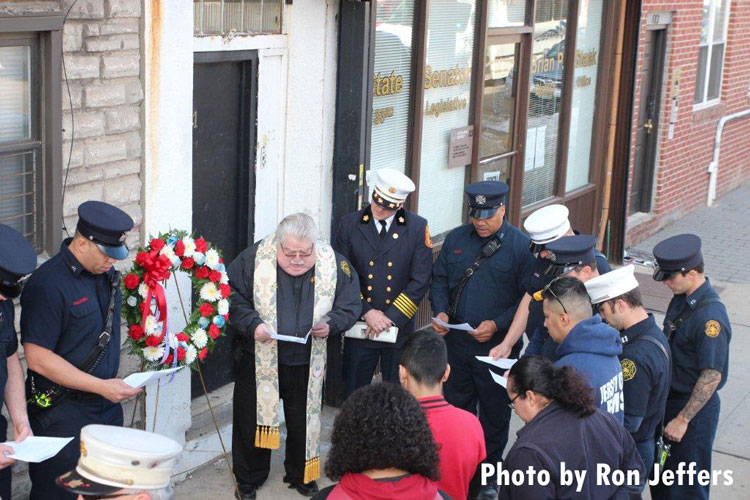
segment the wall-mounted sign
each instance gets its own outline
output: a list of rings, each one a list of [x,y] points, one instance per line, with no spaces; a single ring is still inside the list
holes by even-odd
[[[450,131],[449,155],[448,168],[461,167],[471,163],[472,150],[473,144],[473,127],[472,125],[455,129]]]
[[[671,24],[672,14],[671,12],[649,12],[647,15],[647,26],[667,25]]]

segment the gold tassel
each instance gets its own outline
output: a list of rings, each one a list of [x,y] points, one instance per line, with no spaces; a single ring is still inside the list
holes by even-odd
[[[255,441],[255,446],[259,448],[272,449],[278,449],[280,444],[280,432],[279,427],[272,427],[260,425],[256,426]]]
[[[303,484],[304,482],[306,484],[312,481],[316,480],[321,477],[320,462],[320,457],[314,457],[314,458],[307,460],[305,464]]]

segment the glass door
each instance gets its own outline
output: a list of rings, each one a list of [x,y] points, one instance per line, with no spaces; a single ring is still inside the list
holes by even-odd
[[[518,125],[517,111],[518,107],[519,69],[522,53],[522,43],[521,36],[488,36],[485,48],[480,110],[478,114],[479,136],[478,166],[476,180],[499,180],[510,184],[512,165],[517,161],[518,143],[516,130]]]

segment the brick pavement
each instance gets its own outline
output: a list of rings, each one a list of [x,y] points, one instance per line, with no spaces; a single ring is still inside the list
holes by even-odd
[[[702,247],[704,258],[706,274],[713,279],[733,283],[750,283],[750,266],[739,264],[748,260],[745,250],[750,248],[750,181],[745,183],[717,200],[712,207],[703,206],[689,213],[633,247],[627,249],[628,255],[647,260],[652,260],[652,249],[660,241],[673,235],[690,232],[700,236],[703,243]]]

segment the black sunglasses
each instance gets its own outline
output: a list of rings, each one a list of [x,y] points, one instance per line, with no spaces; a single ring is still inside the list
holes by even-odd
[[[551,285],[555,282],[559,280],[562,276],[558,276],[552,280],[543,288],[542,293],[544,296],[544,293],[549,292],[552,296],[560,305],[562,307],[565,314],[568,314],[566,309],[564,305],[560,299],[551,288]]]

